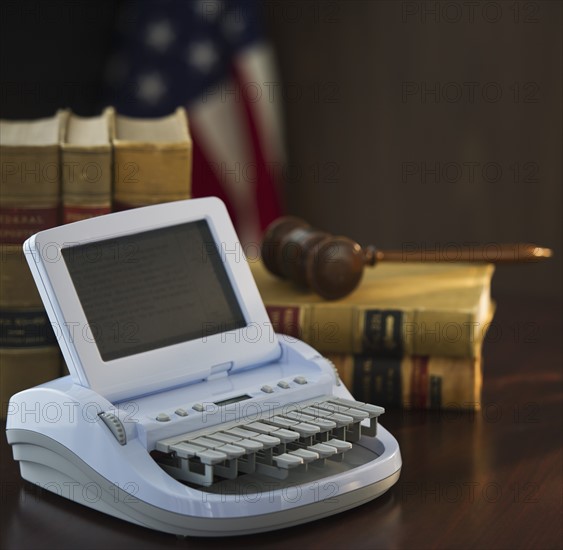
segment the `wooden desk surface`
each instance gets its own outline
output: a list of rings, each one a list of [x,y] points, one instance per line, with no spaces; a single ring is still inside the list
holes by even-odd
[[[484,353],[485,360],[483,410],[474,414],[388,411],[381,422],[398,438],[403,458],[403,468],[400,480],[386,495],[357,509],[313,523],[277,532],[231,539],[180,539],[129,524],[65,500],[22,481],[5,437],[1,437],[0,527],[1,549],[100,548],[140,549],[153,548],[221,548],[227,544],[247,547],[298,548],[562,548],[563,538],[561,518],[562,504],[562,466],[561,303],[497,297],[498,307],[494,331],[489,334]]]

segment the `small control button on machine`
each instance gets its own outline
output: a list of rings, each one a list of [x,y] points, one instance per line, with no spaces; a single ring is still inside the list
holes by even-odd
[[[193,405],[192,408],[193,409],[198,412],[202,412],[204,411],[204,407],[203,404],[199,403],[197,403]]]
[[[265,393],[273,393],[274,391],[272,387],[268,385],[265,385],[261,387],[261,391]]]
[[[294,378],[294,382],[300,385],[308,384],[307,383],[307,379],[303,376],[297,376]]]
[[[188,412],[186,410],[182,408],[179,408],[175,410],[175,414],[179,416],[184,417],[188,416]]]
[[[290,388],[289,384],[286,381],[282,380],[277,383],[278,387],[282,388],[283,389],[288,389]]]
[[[170,421],[170,418],[168,414],[164,413],[160,413],[156,416],[156,420],[160,422],[165,422]]]

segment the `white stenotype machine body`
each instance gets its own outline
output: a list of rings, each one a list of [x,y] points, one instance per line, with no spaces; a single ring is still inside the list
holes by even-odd
[[[251,533],[286,527],[334,514],[371,500],[389,489],[398,479],[402,462],[396,439],[377,422],[383,408],[354,401],[327,360],[305,343],[274,333],[226,209],[219,199],[207,198],[151,206],[82,221],[38,233],[25,242],[24,250],[71,375],[16,394],[8,405],[7,437],[24,479],[86,506],[143,526],[180,535],[221,536]]]

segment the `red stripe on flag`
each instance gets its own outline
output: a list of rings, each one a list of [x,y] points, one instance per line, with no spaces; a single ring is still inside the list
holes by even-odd
[[[262,145],[262,141],[260,137],[258,127],[254,118],[254,113],[247,93],[241,93],[241,102],[248,128],[248,134],[250,137],[251,143],[250,143],[256,167],[255,202],[258,213],[260,227],[262,231],[274,220],[281,215],[281,211],[277,185],[274,179],[274,173],[278,172],[274,166],[268,166]],[[247,75],[243,74],[243,70],[235,66],[233,70],[238,89],[244,89],[244,84],[252,81]],[[272,128],[272,131],[278,131],[278,128]]]
[[[225,204],[236,228],[237,222],[236,213],[233,208],[225,191],[216,173],[213,169],[209,161],[203,152],[202,148],[199,144],[197,130],[191,125],[190,132],[192,137],[193,147],[192,186],[192,196],[195,198],[214,196],[220,198]]]

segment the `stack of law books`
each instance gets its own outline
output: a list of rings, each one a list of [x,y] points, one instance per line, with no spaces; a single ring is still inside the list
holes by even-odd
[[[476,410],[480,408],[482,383],[482,342],[494,315],[494,303],[491,299],[490,288],[494,267],[489,264],[440,264],[386,263],[365,271],[363,280],[357,290],[342,300],[328,301],[269,274],[260,261],[253,261],[251,267],[275,331],[308,342],[333,362],[342,380],[358,400],[390,407]]]

